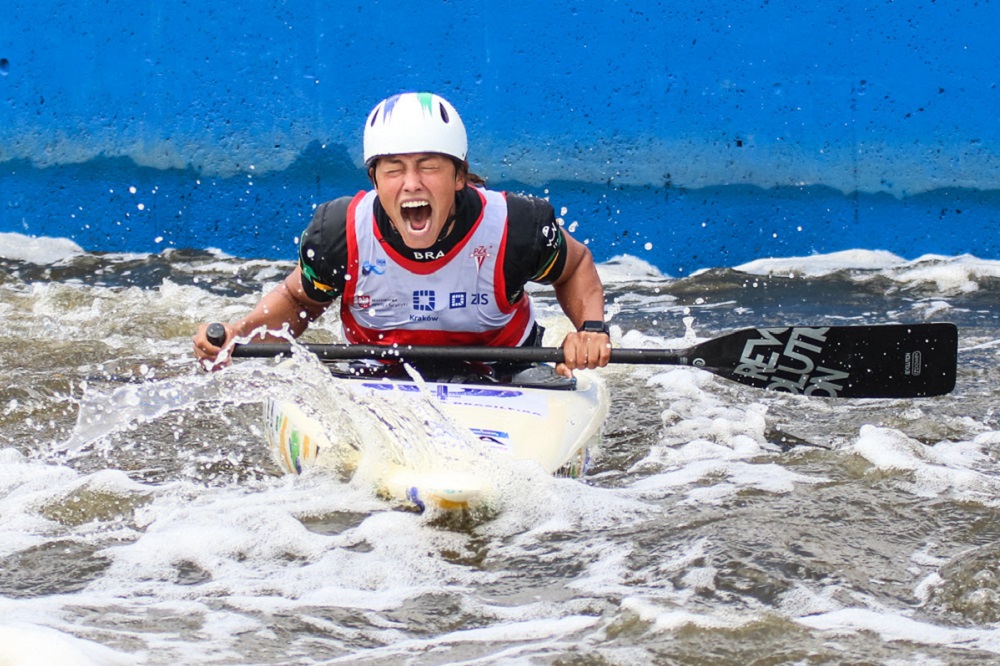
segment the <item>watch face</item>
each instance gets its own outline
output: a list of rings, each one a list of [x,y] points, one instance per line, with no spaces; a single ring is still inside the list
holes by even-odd
[[[582,332],[608,333],[608,327],[606,323],[600,321],[592,320],[592,321],[584,321],[579,330]]]

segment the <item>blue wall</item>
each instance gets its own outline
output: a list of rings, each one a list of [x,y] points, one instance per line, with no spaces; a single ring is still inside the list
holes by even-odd
[[[361,125],[374,102],[401,89],[439,91],[457,106],[470,130],[470,162],[494,187],[546,195],[600,260],[621,253],[636,254],[674,275],[758,258],[857,248],[886,249],[911,258],[930,252],[1000,258],[999,47],[1000,3],[849,0],[828,3],[707,1],[621,2],[594,0],[560,3],[429,0],[345,2],[254,0],[222,4],[164,0],[137,8],[128,2],[8,0],[0,26],[0,231],[67,237],[94,251],[155,251],[168,247],[214,247],[242,256],[290,258],[314,204],[367,186],[360,165]]]

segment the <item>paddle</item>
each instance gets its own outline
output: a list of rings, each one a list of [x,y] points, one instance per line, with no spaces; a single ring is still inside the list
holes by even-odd
[[[905,398],[941,395],[951,392],[955,387],[957,359],[957,326],[948,323],[810,327],[771,327],[740,330],[681,349],[612,349],[610,363],[631,364],[686,365],[702,369],[738,383],[762,389],[833,398]],[[564,359],[560,348],[528,347],[452,347],[418,346],[393,347],[362,345],[306,344],[302,347],[325,360],[370,359],[417,361],[560,362]],[[237,345],[232,351],[233,357],[271,357],[291,354],[291,345],[280,343]],[[209,325],[209,340],[220,347],[225,338],[225,329],[219,324]]]

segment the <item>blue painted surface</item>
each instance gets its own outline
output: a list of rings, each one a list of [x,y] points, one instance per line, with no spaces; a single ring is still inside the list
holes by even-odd
[[[169,247],[216,247],[237,255],[290,258],[314,204],[367,186],[361,167],[361,123],[375,101],[403,89],[438,90],[457,106],[470,130],[470,161],[496,187],[547,195],[600,260],[627,251],[675,274],[767,256],[787,256],[854,248],[887,249],[904,256],[966,253],[1000,259],[1000,123],[996,122],[1000,57],[992,32],[1000,22],[1000,5],[985,3],[840,1],[805,7],[795,2],[615,2],[587,0],[567,4],[440,0],[330,3],[255,0],[229,5],[167,0],[139,9],[120,2],[34,2],[11,0],[0,23],[0,231],[70,237],[90,250],[146,252]]]

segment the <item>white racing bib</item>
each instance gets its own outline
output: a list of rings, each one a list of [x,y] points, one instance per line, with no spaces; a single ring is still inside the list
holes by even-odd
[[[519,346],[527,337],[535,320],[531,300],[526,294],[514,305],[508,304],[503,269],[506,236],[507,206],[503,193],[475,188],[483,202],[482,213],[467,236],[447,253],[429,260],[415,261],[396,253],[382,238],[373,216],[374,191],[359,193],[351,203],[347,220],[348,268],[341,308],[345,336],[351,343],[386,344]]]

